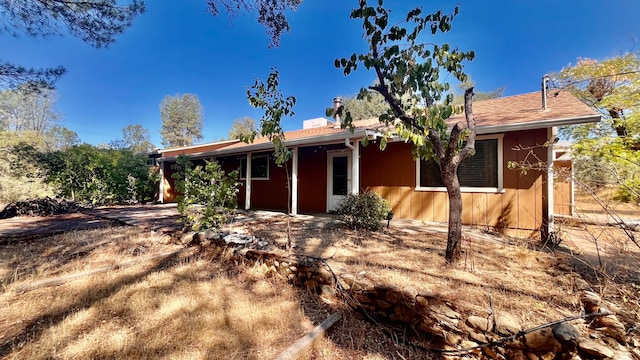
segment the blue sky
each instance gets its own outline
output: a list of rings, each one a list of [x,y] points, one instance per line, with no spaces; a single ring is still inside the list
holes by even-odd
[[[247,103],[246,90],[258,78],[265,79],[272,67],[277,67],[281,75],[281,89],[285,95],[296,95],[295,117],[284,121],[285,130],[300,129],[303,120],[323,116],[333,97],[353,95],[373,81],[373,74],[362,69],[347,77],[333,66],[334,59],[365,50],[360,23],[349,19],[349,10],[357,5],[357,0],[305,0],[296,12],[289,15],[292,32],[283,36],[279,48],[269,49],[266,35],[253,16],[246,15],[230,20],[225,13],[216,18],[206,13],[206,0],[148,0],[146,12],[107,49],[95,49],[71,36],[32,39],[23,35],[16,38],[0,33],[1,60],[36,67],[66,66],[68,73],[57,82],[58,108],[63,115],[63,125],[77,132],[82,141],[98,145],[121,137],[121,129],[130,124],[141,124],[150,130],[153,143],[160,147],[160,120],[159,105],[164,96],[188,93],[196,94],[204,108],[204,143],[225,137],[234,119],[245,116],[259,119],[262,114]],[[474,50],[477,58],[466,66],[466,70],[476,82],[477,89],[487,91],[504,86],[508,95],[540,90],[541,75],[559,70],[581,57],[602,59],[632,50],[640,51],[640,44],[634,44],[635,37],[640,37],[640,0],[536,0],[387,1],[386,5],[399,17],[409,9],[421,4],[427,12],[442,9],[449,11],[459,2],[461,10],[449,34],[434,39],[426,37],[425,41],[448,42],[462,50]]]

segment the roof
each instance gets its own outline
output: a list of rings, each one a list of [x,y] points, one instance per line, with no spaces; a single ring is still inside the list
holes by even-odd
[[[542,109],[542,98],[540,92],[536,92],[481,101],[473,103],[473,111],[478,134],[498,133],[596,122],[600,121],[600,114],[566,91],[549,92],[547,99],[547,109]],[[330,126],[297,130],[285,132],[286,145],[291,146],[317,144],[342,141],[346,139],[361,138],[367,134],[367,130],[379,128],[378,118],[374,118],[354,122],[355,132]],[[189,153],[195,156],[205,156],[234,154],[251,151],[260,151],[272,149],[272,145],[266,137],[256,137],[253,143],[248,144],[243,142],[231,141],[198,145],[183,149],[178,153]],[[459,114],[446,121],[451,125],[464,120],[464,114]],[[163,157],[173,156],[175,152],[164,152]]]

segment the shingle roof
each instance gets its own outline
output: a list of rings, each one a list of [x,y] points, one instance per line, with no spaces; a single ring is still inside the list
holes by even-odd
[[[521,124],[529,128],[555,126],[583,122],[593,122],[599,120],[599,114],[591,108],[566,91],[550,91],[547,98],[547,109],[542,110],[542,102],[541,93],[537,92],[481,101],[473,103],[473,112],[479,134],[484,127],[487,132],[494,132],[516,130]],[[330,126],[297,130],[285,132],[285,138],[287,142],[295,141],[311,144],[317,142],[322,142],[324,138],[343,133],[346,138],[351,135],[349,131]],[[267,144],[269,140],[265,137],[257,137],[251,145],[243,142],[228,143],[221,147],[214,148],[225,153],[234,152],[242,152],[245,148],[249,148]],[[381,128],[377,118],[373,118],[354,122],[354,126],[362,133],[366,129]],[[204,153],[212,150],[211,144],[203,144],[202,146],[191,149],[190,153]],[[464,121],[464,114],[459,114],[446,121],[451,125],[460,121]],[[550,121],[555,123],[549,126]]]

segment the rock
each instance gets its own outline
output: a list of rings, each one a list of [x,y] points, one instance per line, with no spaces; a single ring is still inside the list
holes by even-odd
[[[625,327],[614,314],[608,316],[604,316],[597,319],[596,323],[598,327],[602,327],[601,332],[619,341],[623,344],[626,344],[627,341],[626,336],[626,331]]]
[[[611,358],[614,356],[615,352],[611,349],[603,344],[599,342],[591,340],[581,341],[583,342],[578,343],[578,350],[587,354],[590,355],[602,358]]]
[[[253,236],[241,234],[240,234],[235,233],[224,236],[223,239],[227,244],[244,245],[248,244],[249,243],[254,240]]]
[[[491,330],[493,326],[493,322],[489,319],[484,318],[477,316],[472,315],[467,318],[467,324],[476,329],[483,332],[487,332]]]
[[[548,328],[545,328],[540,330],[526,334],[522,341],[524,346],[528,349],[535,352],[540,353],[544,353],[552,351],[554,352],[558,352],[562,351],[562,344],[558,341],[554,335],[552,330]]]
[[[321,289],[321,294],[325,296],[334,296],[335,294],[335,289],[332,287],[327,285],[323,285],[319,288]]]
[[[523,351],[519,349],[507,349],[506,352],[508,359],[515,360],[527,360]]]
[[[438,303],[434,304],[431,304],[428,309],[432,312],[443,315],[449,318],[454,319],[460,319],[460,314],[456,312],[447,305],[443,303]]]
[[[498,334],[505,335],[512,335],[517,333],[522,330],[522,326],[519,319],[509,313],[503,312],[495,315],[495,330]]]
[[[553,334],[559,343],[562,344],[563,351],[575,351],[576,346],[578,342],[582,337],[580,331],[574,326],[568,323],[564,322],[556,325],[551,328]]]
[[[469,337],[473,340],[479,343],[487,343],[489,342],[488,339],[485,334],[474,332],[476,331],[469,331]]]

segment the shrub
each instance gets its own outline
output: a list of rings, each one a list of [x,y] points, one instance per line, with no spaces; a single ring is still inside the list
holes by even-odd
[[[211,161],[205,161],[205,165],[194,166],[186,157],[180,156],[174,168],[176,172],[171,176],[176,180],[176,189],[181,195],[177,197],[178,205],[178,210],[181,215],[181,220],[185,226],[190,227],[194,230],[198,230],[210,228],[217,228],[228,221],[237,205],[238,180],[238,172],[236,171],[226,174],[217,162]]]
[[[386,200],[374,192],[370,191],[358,194],[348,194],[337,206],[336,212],[339,216],[340,220],[353,229],[361,228],[373,231],[379,230],[383,227],[382,220],[386,219],[391,208],[387,200]]]

